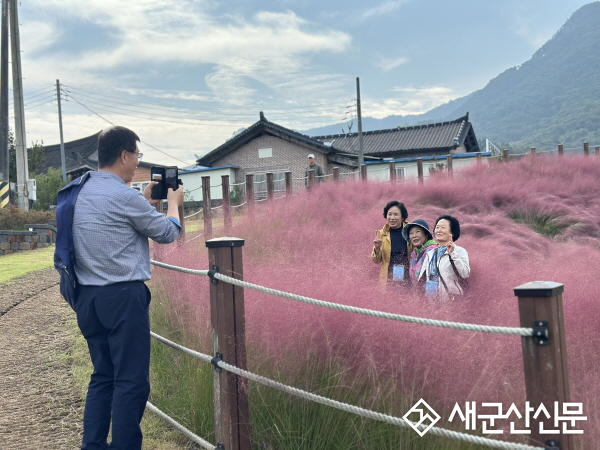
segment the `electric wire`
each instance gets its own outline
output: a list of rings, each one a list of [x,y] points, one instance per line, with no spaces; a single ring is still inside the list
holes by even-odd
[[[167,153],[143,141],[139,141],[146,145],[162,153],[167,156],[176,160],[184,163],[187,165],[191,164],[190,163],[182,160]],[[114,126],[116,125],[110,121],[94,111],[74,98],[73,98],[76,102],[97,116],[103,120]]]

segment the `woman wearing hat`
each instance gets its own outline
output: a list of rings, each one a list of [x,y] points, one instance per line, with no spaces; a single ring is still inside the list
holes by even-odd
[[[427,252],[423,264],[424,269],[420,273],[419,278],[425,277],[427,295],[435,295],[442,299],[452,298],[465,294],[466,279],[470,276],[470,268],[468,254],[465,249],[454,243],[460,236],[460,225],[457,219],[447,214],[437,218],[434,230],[434,237],[439,247]]]
[[[426,221],[422,219],[417,219],[412,222],[404,226],[402,232],[404,239],[413,245],[413,249],[410,255],[409,266],[409,273],[411,282],[415,285],[417,284],[426,254],[430,250],[437,248],[438,244],[434,241]]]
[[[380,230],[376,230],[376,235],[373,241],[372,259],[374,263],[382,265],[379,278],[380,282],[384,284],[390,282],[404,283],[408,278],[408,257],[412,250],[412,245],[405,240],[402,233],[403,227],[407,224],[406,220],[408,216],[407,210],[403,203],[396,201],[389,201],[384,208],[383,215],[387,222],[385,226]]]

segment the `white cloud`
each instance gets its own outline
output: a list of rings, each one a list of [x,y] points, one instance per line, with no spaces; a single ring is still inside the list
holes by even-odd
[[[388,14],[400,8],[402,4],[406,3],[406,0],[396,0],[392,1],[387,1],[371,8],[367,10],[362,14],[362,18],[365,19],[371,18],[377,16]]]
[[[39,74],[42,67],[56,67],[58,79],[64,73],[68,78],[102,83],[102,72],[109,70],[125,73],[139,67],[164,67],[174,63],[190,67],[196,66],[211,67],[213,71],[204,78],[213,96],[224,102],[238,105],[243,104],[256,93],[254,82],[271,85],[282,84],[299,77],[310,69],[311,59],[315,54],[344,52],[351,43],[350,35],[340,31],[314,26],[293,12],[278,12],[260,11],[248,18],[232,15],[212,17],[211,2],[184,0],[160,2],[156,0],[131,0],[124,6],[122,1],[110,0],[82,2],[78,0],[32,0],[38,8],[90,22],[104,30],[116,44],[109,47],[99,40],[97,47],[75,54],[62,51],[29,61],[30,69]]]
[[[443,86],[416,87],[410,86],[408,87],[397,87],[392,90],[396,95],[387,99],[365,99],[362,104],[363,115],[376,118],[382,118],[392,115],[399,115],[420,114],[426,112],[435,107],[457,98],[463,95]]]
[[[404,57],[400,57],[398,58],[391,59],[387,58],[382,58],[377,65],[383,69],[384,71],[388,71],[408,62],[408,59]]]

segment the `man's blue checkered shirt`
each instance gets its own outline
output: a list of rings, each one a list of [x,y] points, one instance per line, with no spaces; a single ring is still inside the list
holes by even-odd
[[[169,243],[177,239],[180,229],[175,223],[156,211],[143,196],[140,192],[126,185],[120,177],[104,170],[90,173],[90,178],[81,189],[75,205],[73,224],[73,234],[76,262],[74,267],[79,284],[101,286],[125,281],[150,280],[149,238],[160,243]]]

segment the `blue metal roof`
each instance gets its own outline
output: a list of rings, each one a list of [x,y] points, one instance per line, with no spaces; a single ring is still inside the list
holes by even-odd
[[[225,165],[227,166],[211,167],[205,167],[197,169],[186,171],[179,172],[179,174],[183,174],[199,172],[210,171],[221,169],[231,168],[234,169],[239,169],[239,167],[238,166],[230,165]]]
[[[413,162],[418,160],[417,156],[412,158],[407,158],[389,159],[373,161],[365,161],[364,164],[366,165],[381,164],[387,164],[391,162]],[[428,156],[420,157],[423,161],[434,160],[447,160],[447,155],[435,155],[433,156]],[[451,154],[452,158],[472,158],[476,157],[477,153],[469,152],[471,153]],[[492,152],[481,152],[481,156],[492,156]]]

